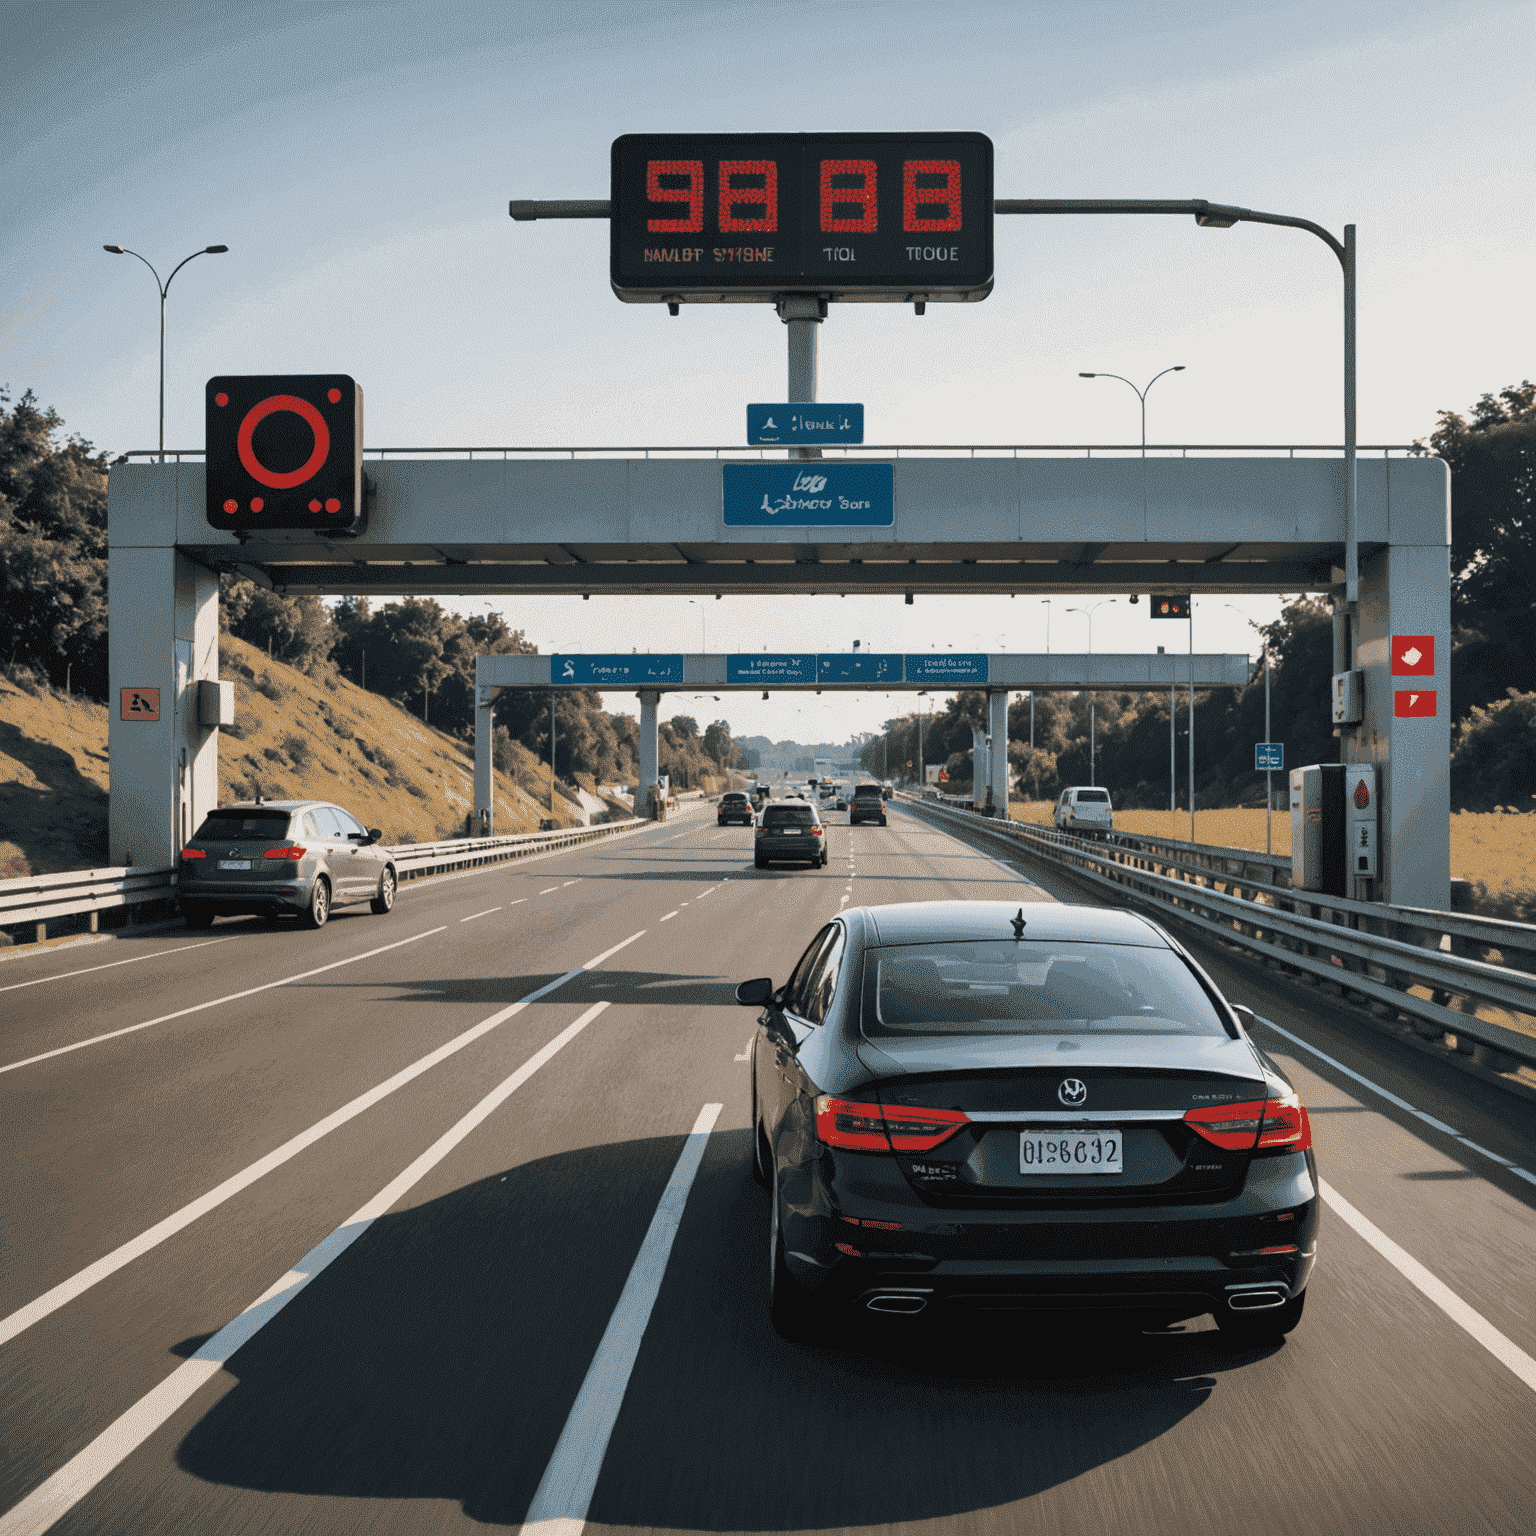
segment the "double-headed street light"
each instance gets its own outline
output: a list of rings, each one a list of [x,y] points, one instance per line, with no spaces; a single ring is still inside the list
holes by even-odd
[[[133,255],[147,266],[154,277],[160,297],[159,409],[159,438],[158,442],[160,461],[164,461],[165,352],[165,308],[168,289],[177,272],[190,261],[203,254],[224,254],[230,249],[225,245],[211,245],[193,253],[177,265],[165,282],[161,283],[157,271],[149,261],[141,255],[119,245],[107,244],[102,248],[109,253]]]
[[[1265,686],[1265,743],[1267,748],[1271,740],[1270,673],[1269,642],[1261,626],[1233,604],[1227,602],[1224,606],[1236,612],[1259,634],[1263,647]],[[1272,814],[1273,810],[1272,771],[1266,768],[1266,854],[1272,853]]]
[[[1118,375],[1092,372],[1080,372],[1078,376],[1089,379],[1104,377],[1117,379],[1128,384],[1138,395],[1141,407],[1141,455],[1145,458],[1146,448],[1146,395],[1157,380],[1168,373],[1185,370],[1185,365],[1175,365],[1164,370],[1157,375],[1142,389],[1138,389],[1130,380]]]
[[[1090,785],[1096,785],[1095,769],[1096,747],[1096,696],[1090,686]],[[1083,614],[1088,620],[1089,656],[1093,655],[1091,630],[1093,611],[1099,606],[1116,603],[1117,599],[1112,598],[1100,600],[1083,608],[1075,607],[1068,608],[1067,612],[1077,612]]]

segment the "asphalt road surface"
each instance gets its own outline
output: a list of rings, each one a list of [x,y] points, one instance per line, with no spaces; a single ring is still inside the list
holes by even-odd
[[[1070,879],[895,806],[885,830],[831,815],[829,868],[753,870],[749,828],[718,829],[708,808],[562,854],[406,887],[389,917],[343,910],[320,933],[244,919],[7,959],[0,976],[0,1536],[23,1532],[430,1533],[525,1525],[558,1536],[582,1530],[1126,1534],[1530,1533],[1536,1522],[1536,1109],[1374,1035],[1350,1009],[1216,948],[1192,944],[1233,1000],[1250,1004],[1311,1110],[1326,1205],[1306,1319],[1284,1345],[1234,1351],[1207,1320],[1147,1336],[1046,1319],[955,1330],[893,1317],[851,1323],[839,1349],[788,1346],[769,1328],[767,1200],[749,1178],[747,1046],[756,1014],[733,1004],[734,982],[765,973],[781,981],[817,927],[843,906],[945,897],[1091,901]]]

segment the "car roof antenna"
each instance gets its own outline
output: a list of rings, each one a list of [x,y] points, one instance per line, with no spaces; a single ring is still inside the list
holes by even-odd
[[[1026,923],[1023,917],[1022,908],[1021,906],[1014,919],[1013,917],[1010,921],[1014,931],[1014,936],[1017,941],[1022,939]]]

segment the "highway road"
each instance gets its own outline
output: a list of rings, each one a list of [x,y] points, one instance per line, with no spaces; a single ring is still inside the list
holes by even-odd
[[[893,1317],[852,1322],[837,1349],[786,1345],[768,1326],[767,1200],[748,1175],[750,1011],[733,1005],[737,979],[785,975],[816,929],[843,906],[938,897],[1091,900],[1068,879],[899,807],[885,829],[831,820],[829,868],[753,870],[750,833],[695,807],[660,825],[531,861],[405,887],[391,916],[342,911],[318,934],[252,920],[126,937],[0,963],[0,1536],[29,1532],[434,1533],[523,1526],[565,1536],[581,1530],[1125,1534],[1518,1533],[1536,1526],[1536,1109],[1374,1035],[1350,1008],[1221,950],[1191,942],[1228,994],[1270,1020],[1261,1033],[1310,1106],[1326,1198],[1317,1271],[1303,1324],[1283,1345],[1234,1351],[1207,1320],[1150,1335],[1027,1317],[960,1329]]]

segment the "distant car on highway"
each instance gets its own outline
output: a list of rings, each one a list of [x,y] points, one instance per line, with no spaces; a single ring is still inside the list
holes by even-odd
[[[1105,789],[1089,786],[1073,786],[1062,790],[1053,812],[1054,824],[1058,830],[1079,832],[1095,836],[1105,836],[1113,830],[1113,815],[1110,795]]]
[[[1210,978],[1168,932],[1134,912],[1049,903],[951,901],[847,909],[819,930],[783,984],[761,977],[738,985],[737,1002],[761,1010],[751,1051],[753,1174],[769,1191],[772,1325],[800,1341],[838,1340],[837,1317],[851,1312],[964,1314],[981,1308],[994,1328],[1004,1313],[1050,1325],[1065,1313],[1098,1313],[1146,1330],[1207,1313],[1239,1345],[1276,1340],[1299,1324],[1316,1252],[1320,1189],[1307,1112],[1284,1073],[1248,1037],[1253,1014],[1228,1004]]]
[[[880,784],[870,782],[855,785],[849,805],[849,826],[866,821],[874,821],[883,826],[887,825],[887,814]]]
[[[746,793],[742,792],[728,792],[722,795],[717,807],[717,824],[722,826],[734,822],[741,822],[747,825],[752,825],[755,819],[754,809]]]
[[[886,779],[881,786],[883,799],[889,801],[894,796],[894,787],[891,780]]]
[[[828,861],[827,837],[817,810],[808,803],[786,803],[766,805],[758,819],[754,842],[754,862],[757,869],[765,868],[775,861],[805,862],[813,866],[825,866]]]
[[[188,928],[209,928],[216,915],[298,915],[304,927],[322,928],[334,907],[366,901],[379,916],[392,910],[397,890],[397,871],[378,829],[366,829],[346,811],[332,803],[311,801],[269,801],[224,805],[209,813],[181,853],[177,882],[177,901]]]

